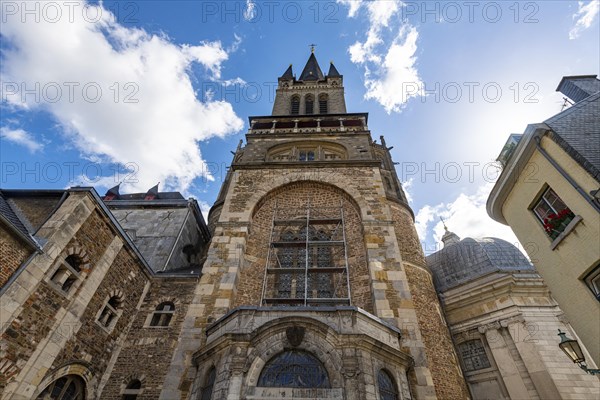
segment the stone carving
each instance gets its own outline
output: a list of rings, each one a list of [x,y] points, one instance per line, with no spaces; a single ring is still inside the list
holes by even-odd
[[[286,329],[286,336],[288,341],[292,347],[298,347],[302,342],[304,338],[305,332],[305,328],[297,326],[293,326]]]

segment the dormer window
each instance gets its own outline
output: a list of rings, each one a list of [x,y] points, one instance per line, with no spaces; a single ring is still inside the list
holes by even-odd
[[[328,95],[326,94],[321,94],[319,97],[319,113],[322,114],[327,114],[328,112]]]
[[[291,100],[291,110],[290,114],[294,115],[298,115],[299,114],[300,102],[300,98],[297,96],[293,96]]]
[[[307,95],[305,98],[305,114],[314,114],[314,99],[312,95]]]

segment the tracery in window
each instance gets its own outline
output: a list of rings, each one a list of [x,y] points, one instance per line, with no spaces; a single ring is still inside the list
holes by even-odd
[[[200,400],[211,400],[215,381],[216,377],[216,370],[213,366],[207,375],[205,383],[202,388],[201,393]]]
[[[37,400],[85,400],[85,383],[82,378],[76,375],[66,375],[52,382],[37,398]]]
[[[137,400],[138,396],[141,392],[142,384],[140,380],[136,379],[135,379],[131,381],[130,381],[126,387],[122,394],[122,400]]]
[[[311,95],[309,94],[305,96],[305,114],[314,114],[314,97]]]
[[[169,325],[175,310],[175,305],[171,302],[163,302],[157,306],[153,313],[151,321],[149,326],[160,326],[165,327]]]
[[[328,374],[321,362],[313,355],[307,352],[300,350],[291,350],[279,354],[270,359],[261,372],[258,382],[258,387],[276,387],[299,388],[330,388],[330,384]]]
[[[377,378],[380,400],[398,400],[398,392],[395,384],[392,378],[388,372],[384,370],[379,370]]]
[[[290,114],[295,115],[299,114],[300,103],[300,99],[299,96],[296,95],[291,98],[291,110]]]
[[[465,372],[488,368],[491,366],[484,347],[483,342],[479,339],[475,339],[458,344],[458,352],[462,360]]]
[[[67,293],[72,289],[73,285],[80,277],[82,261],[79,256],[72,254],[61,261],[58,267],[50,279],[52,283],[59,287],[63,292]]]
[[[327,114],[328,112],[328,95],[326,94],[323,94],[319,95],[319,113],[322,114]]]

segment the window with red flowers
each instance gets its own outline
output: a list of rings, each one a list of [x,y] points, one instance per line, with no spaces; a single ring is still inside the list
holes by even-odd
[[[564,231],[575,215],[558,196],[551,188],[547,188],[533,208],[533,212],[543,225],[545,231],[550,238],[554,239]]]

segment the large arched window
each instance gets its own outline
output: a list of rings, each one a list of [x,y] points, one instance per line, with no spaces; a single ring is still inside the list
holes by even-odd
[[[321,362],[314,356],[307,352],[299,350],[291,350],[279,354],[273,357],[265,366],[261,372],[258,383],[259,387],[277,387],[300,388],[330,388],[330,384],[327,372]]]
[[[291,99],[291,110],[290,114],[296,115],[299,114],[300,103],[300,99],[299,96],[293,96]]]
[[[314,114],[314,97],[311,95],[309,94],[305,96],[305,114]]]
[[[216,371],[215,367],[212,367],[209,371],[204,385],[203,386],[201,390],[201,393],[200,400],[211,400],[214,386],[214,384],[216,377]]]
[[[377,378],[380,400],[398,400],[398,392],[395,384],[392,378],[388,372],[384,370],[380,370]]]
[[[76,375],[66,375],[54,381],[38,396],[37,400],[85,400],[85,383],[82,378]]]

